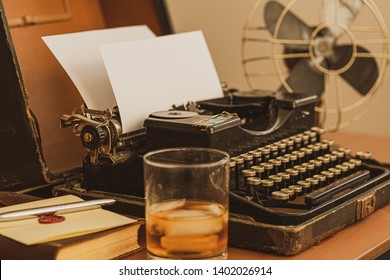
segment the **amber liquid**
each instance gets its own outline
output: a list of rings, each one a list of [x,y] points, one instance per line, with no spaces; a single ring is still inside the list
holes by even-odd
[[[199,201],[190,201],[184,200],[169,201],[155,204],[151,206],[147,214],[146,221],[147,243],[148,254],[150,258],[184,259],[222,259],[226,258],[227,246],[228,211],[222,205],[214,203]]]

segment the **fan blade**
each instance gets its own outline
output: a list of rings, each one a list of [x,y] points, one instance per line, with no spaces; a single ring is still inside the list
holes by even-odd
[[[286,81],[293,91],[297,93],[312,94],[320,95],[324,90],[324,74],[321,72],[314,66],[309,58],[305,58],[300,61],[294,68],[289,76]],[[281,90],[287,92],[287,89],[282,86]]]
[[[365,95],[369,92],[374,85],[379,75],[379,71],[377,63],[374,57],[357,57],[351,67],[341,75],[351,86],[357,90],[360,94]],[[353,54],[353,50],[352,46],[348,45],[342,45],[334,48],[334,55],[328,58],[327,60],[330,67],[329,69],[335,70],[344,67],[348,62]],[[361,46],[357,46],[357,53],[369,53],[369,51]]]
[[[321,9],[321,22],[331,23],[328,28],[330,33],[332,37],[337,38],[345,32],[339,27],[336,25],[339,25],[348,27],[354,20],[357,16],[361,10],[363,6],[363,0],[327,0],[325,9]],[[338,23],[334,26],[333,23]]]
[[[292,12],[288,11],[283,19],[282,19],[277,38],[280,39],[303,40],[309,40],[312,32],[312,28],[311,28],[295,15]],[[264,16],[266,25],[270,33],[273,35],[275,31],[276,26],[283,11],[284,11],[285,7],[278,2],[274,1],[269,1],[266,5],[264,12]],[[288,47],[301,50],[301,47],[307,49],[306,45],[303,46],[290,44]]]

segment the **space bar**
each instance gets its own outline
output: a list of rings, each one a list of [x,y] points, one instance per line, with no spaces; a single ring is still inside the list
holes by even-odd
[[[310,206],[319,204],[332,198],[336,194],[346,189],[355,187],[361,184],[370,178],[370,172],[366,170],[362,170],[354,173],[344,178],[338,180],[318,190],[312,192],[305,197],[305,203]]]

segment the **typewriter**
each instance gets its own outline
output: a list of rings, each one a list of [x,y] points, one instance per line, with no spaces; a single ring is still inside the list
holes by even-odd
[[[143,193],[142,156],[146,151],[172,147],[205,147],[223,150],[230,154],[230,208],[233,230],[230,234],[230,243],[235,246],[284,254],[295,254],[344,226],[387,203],[385,199],[375,202],[375,196],[358,208],[354,208],[352,218],[347,216],[336,226],[332,220],[329,226],[319,225],[320,229],[311,228],[310,237],[302,237],[302,225],[330,211],[341,209],[349,201],[389,181],[389,171],[370,158],[370,152],[359,152],[354,156],[347,147],[340,147],[331,140],[323,139],[323,130],[316,127],[316,114],[314,109],[317,102],[317,95],[262,91],[241,92],[236,90],[228,90],[223,98],[201,101],[176,107],[166,111],[152,113],[144,122],[144,129],[122,135],[120,128],[120,116],[117,110],[101,112],[84,108],[62,118],[62,127],[72,127],[75,134],[80,136],[82,144],[89,151],[83,162],[83,179],[77,186],[88,192],[101,192],[106,196],[110,193],[120,201],[129,199],[130,204],[137,204],[139,214],[143,214]],[[277,242],[269,235],[275,228],[265,230],[260,225],[272,225],[284,234]],[[254,237],[250,243],[238,233],[243,231]],[[390,190],[388,185],[380,191],[387,195]],[[296,225],[299,229],[293,234],[284,231],[293,230]],[[300,237],[292,237],[295,233]]]

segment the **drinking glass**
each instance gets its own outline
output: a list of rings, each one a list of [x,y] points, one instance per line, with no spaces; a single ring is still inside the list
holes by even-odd
[[[229,155],[222,151],[205,148],[173,148],[149,152],[144,157],[144,174],[146,206],[145,208],[148,259],[227,259],[228,229],[228,217]]]

